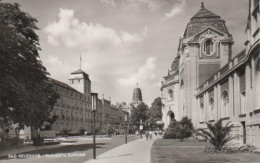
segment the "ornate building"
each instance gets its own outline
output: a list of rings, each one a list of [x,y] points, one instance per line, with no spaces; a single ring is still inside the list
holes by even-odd
[[[171,69],[163,79],[161,88],[164,105],[163,112],[163,116],[164,128],[168,128],[169,122],[173,117],[177,120],[184,116],[191,118],[193,123],[196,128],[201,128],[205,127],[205,122],[214,122],[219,119],[222,119],[224,123],[231,122],[235,123],[235,127],[231,133],[235,135],[241,135],[241,137],[232,142],[238,145],[245,144],[253,144],[253,141],[260,138],[260,121],[259,114],[260,105],[257,99],[260,96],[259,91],[259,81],[258,76],[260,76],[259,65],[259,28],[260,24],[259,17],[259,0],[249,0],[249,10],[248,23],[246,29],[246,34],[245,49],[236,55],[232,55],[232,48],[233,40],[225,25],[225,21],[217,15],[206,9],[202,3],[201,9],[190,19],[183,36],[180,40],[177,57],[176,57]],[[260,144],[255,142],[254,145],[260,147]]]
[[[132,111],[137,108],[140,107],[144,107],[147,105],[143,102],[142,97],[142,93],[140,88],[139,87],[137,82],[137,86],[138,87],[134,88],[133,93],[133,97],[132,102],[128,104],[124,103],[122,103],[120,104],[123,109],[124,110],[129,113],[130,118],[131,117]]]

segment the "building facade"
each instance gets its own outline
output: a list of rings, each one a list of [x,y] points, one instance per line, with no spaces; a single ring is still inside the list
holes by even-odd
[[[64,129],[72,130],[70,131],[76,133],[83,129],[87,131],[88,133],[92,133],[93,125],[93,114],[91,108],[91,82],[88,75],[83,70],[78,70],[71,73],[69,79],[69,84],[63,83],[54,79],[50,79],[54,85],[54,89],[60,96],[60,97],[54,107],[54,112],[57,116],[57,119],[52,126],[52,130],[53,130],[57,133]],[[124,112],[114,105],[112,105],[110,100],[106,100],[103,95],[102,99],[97,99],[96,123],[96,127],[101,130],[103,128],[108,126],[113,125],[115,129],[119,128],[119,124],[124,122],[122,117],[124,117],[125,112]]]
[[[249,10],[248,21],[246,31],[245,49],[236,55],[232,55],[232,48],[233,40],[225,25],[225,21],[215,14],[206,9],[203,4],[198,12],[193,16],[188,24],[183,36],[180,40],[178,52],[176,59],[179,63],[179,66],[170,71],[167,76],[163,78],[161,90],[164,104],[163,113],[163,121],[166,129],[169,124],[169,120],[173,118],[177,119],[184,116],[188,116],[192,121],[196,128],[201,128],[205,127],[205,122],[215,122],[221,118],[224,123],[231,122],[235,124],[232,134],[241,136],[240,138],[233,141],[233,145],[251,144],[260,147],[260,143],[254,140],[260,139],[260,106],[258,98],[260,96],[259,89],[259,81],[258,76],[260,76],[259,65],[259,0],[249,0]],[[174,100],[168,100],[171,94],[179,97],[178,102],[174,102]],[[174,93],[169,93],[171,89]],[[173,74],[178,71],[175,76]],[[173,89],[176,85],[177,89]]]

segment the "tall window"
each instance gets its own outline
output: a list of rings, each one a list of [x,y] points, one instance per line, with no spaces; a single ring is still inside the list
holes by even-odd
[[[202,103],[200,104],[201,116],[200,121],[203,122],[205,121],[204,108],[204,104]]]
[[[209,39],[205,42],[204,49],[204,50],[207,55],[210,55],[213,50],[213,43],[211,39]]]
[[[225,89],[222,94],[222,118],[229,117],[229,96],[227,91]]]
[[[172,100],[173,98],[173,93],[172,89],[169,89],[168,92],[168,100]]]
[[[214,100],[212,96],[209,101],[210,107],[210,114],[211,112],[210,117],[211,115],[210,119],[213,120],[214,118]]]

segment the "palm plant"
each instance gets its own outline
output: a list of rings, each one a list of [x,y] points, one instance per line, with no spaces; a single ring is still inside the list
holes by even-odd
[[[230,132],[234,125],[234,124],[227,123],[224,127],[222,124],[222,120],[218,120],[215,124],[206,123],[207,125],[207,129],[198,129],[197,131],[197,135],[201,136],[207,140],[215,147],[215,151],[221,151],[223,146],[233,139],[238,137],[236,137],[229,135]]]

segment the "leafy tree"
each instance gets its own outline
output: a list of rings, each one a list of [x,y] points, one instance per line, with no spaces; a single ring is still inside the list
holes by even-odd
[[[35,31],[39,29],[36,27],[37,20],[21,10],[19,4],[15,3],[13,4],[0,2],[0,70],[1,77],[0,80],[0,125],[1,127],[10,125],[12,123],[17,123],[20,127],[27,126],[31,126],[32,137],[38,137],[39,133],[37,132],[41,127],[43,123],[50,120],[49,116],[53,109],[54,104],[59,96],[54,90],[52,84],[47,77],[48,73],[40,60],[38,51],[40,50],[39,39]]]
[[[224,127],[222,124],[222,122],[223,121],[219,120],[214,124],[206,123],[207,125],[207,129],[198,129],[197,134],[197,135],[201,136],[207,140],[215,147],[215,151],[221,151],[224,145],[226,144],[233,139],[238,137],[233,137],[230,135],[229,134],[232,129],[234,125],[234,124],[227,123]]]
[[[152,126],[157,126],[156,123],[156,121],[160,121],[162,118],[162,105],[163,105],[160,97],[156,97],[158,98],[155,98],[151,106],[147,111],[147,118],[146,122],[152,124]]]
[[[141,103],[135,108],[134,109],[131,116],[130,123],[133,125],[138,126],[140,124],[140,120],[143,120],[141,121],[145,122],[147,118],[146,114],[148,106],[142,102],[143,103]]]

